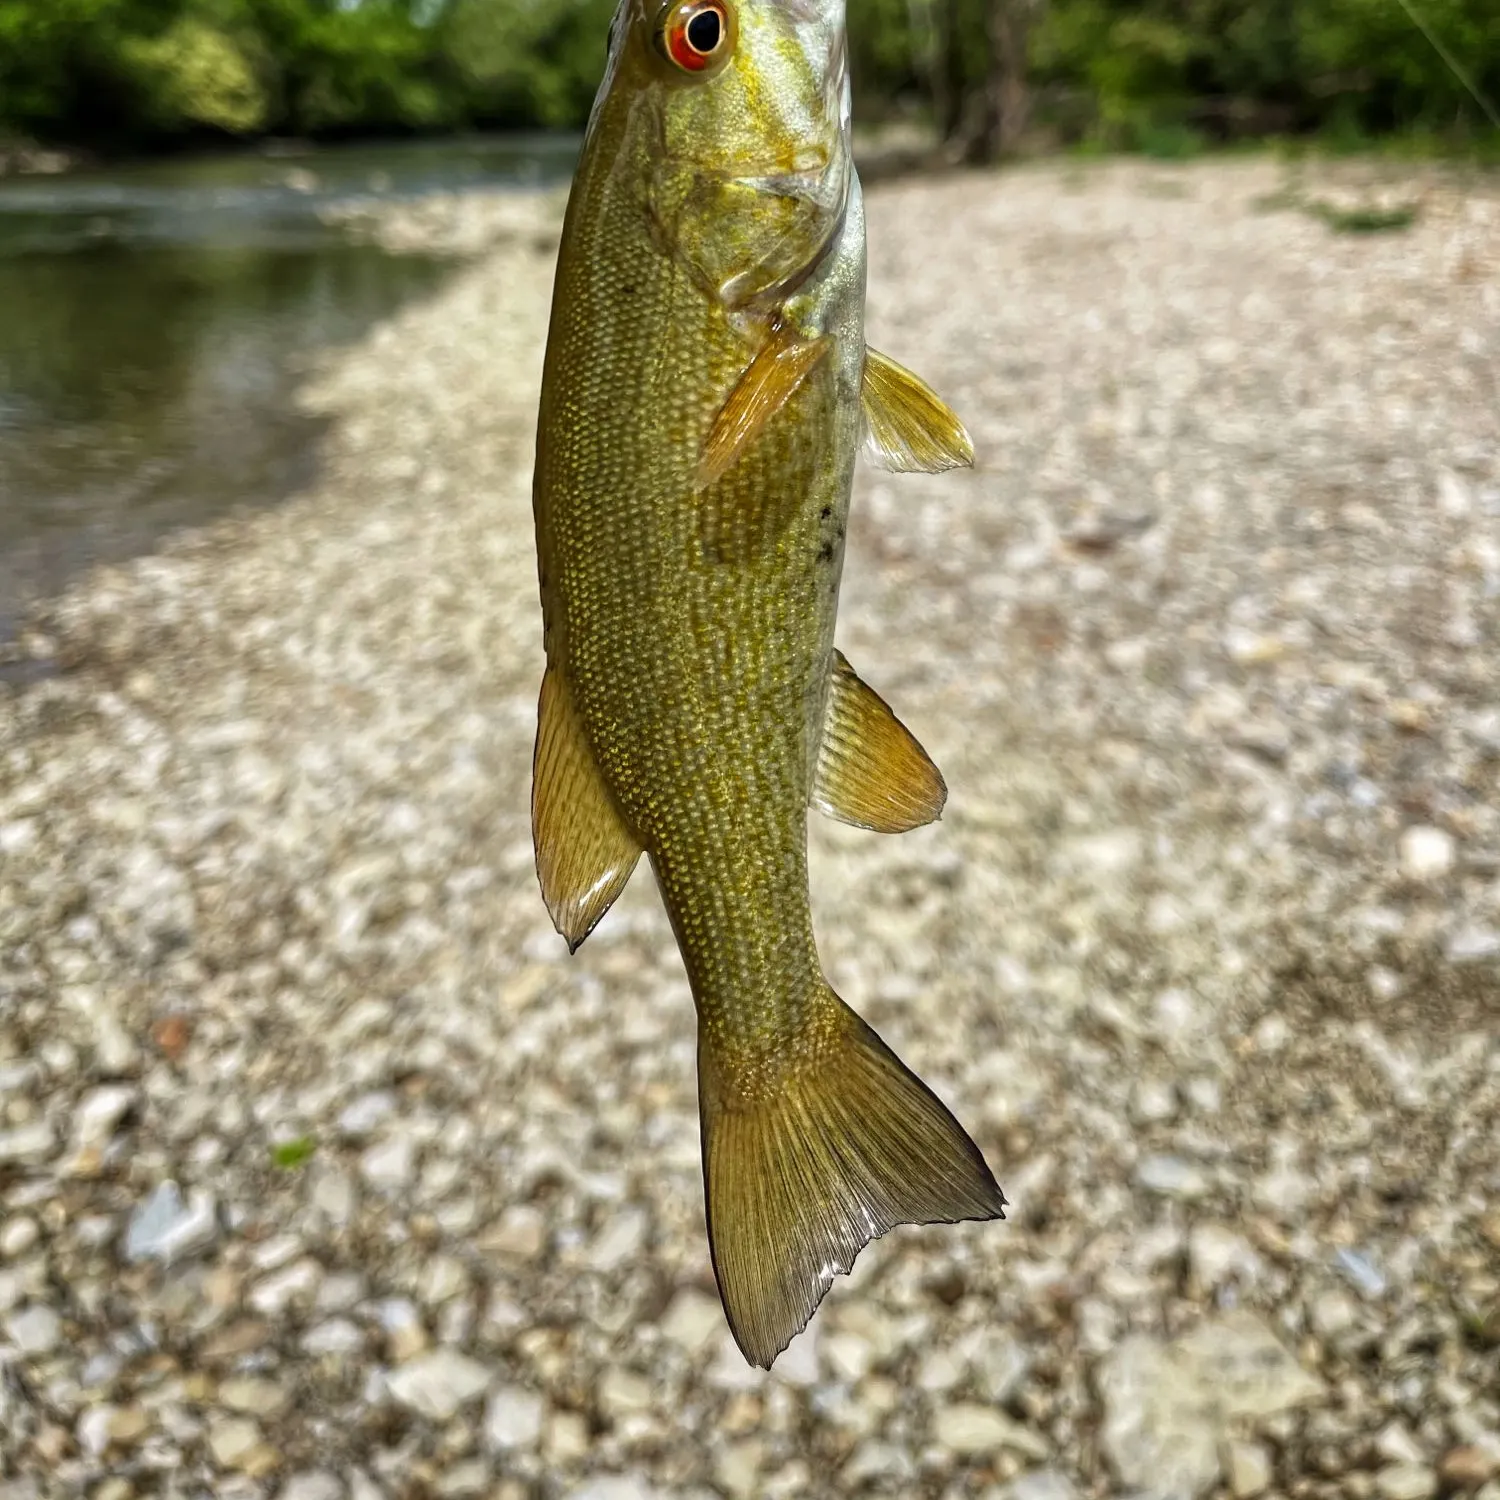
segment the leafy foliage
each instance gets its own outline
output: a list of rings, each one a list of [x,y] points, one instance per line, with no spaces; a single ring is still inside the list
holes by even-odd
[[[451,0],[438,26],[440,45],[461,81],[472,115],[485,123],[512,126],[569,127],[585,119],[603,67],[613,0],[572,0],[564,5],[551,0]]]
[[[271,1146],[270,1153],[272,1164],[278,1168],[289,1171],[295,1170],[308,1162],[316,1152],[317,1144],[314,1138],[307,1136],[302,1136]]]
[[[193,17],[182,17],[161,34],[127,36],[120,42],[119,59],[122,77],[131,85],[142,119],[149,127],[167,133],[204,126],[232,134],[249,134],[264,127],[269,102],[258,58],[236,36]]]
[[[118,149],[207,134],[234,137],[436,130],[477,125],[564,127],[582,123],[600,73],[612,0],[0,0],[0,130]],[[1500,99],[1500,5],[1491,0],[1022,0],[850,0],[850,55],[862,118],[906,108],[932,109],[951,132],[987,85],[995,16],[1008,5],[1029,6],[1028,68],[1042,118],[1059,136],[1177,156],[1212,138],[1321,130],[1354,141],[1389,132],[1471,135],[1483,126],[1482,109],[1412,13],[1490,99]]]
[[[1216,135],[1323,130],[1369,135],[1429,128],[1482,129],[1485,116],[1457,74],[1396,0],[1068,0],[1054,0],[1033,39],[1032,64],[1039,78],[1065,84],[1085,83],[1097,98],[1097,128],[1114,144],[1137,145],[1143,128],[1192,122]],[[1490,0],[1411,0],[1414,9],[1491,100],[1500,97],[1500,9]]]

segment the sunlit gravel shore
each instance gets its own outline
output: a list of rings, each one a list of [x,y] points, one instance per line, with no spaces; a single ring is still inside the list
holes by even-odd
[[[440,293],[329,362],[304,394],[332,423],[316,490],[88,581],[42,614],[0,691],[0,1499],[558,1497],[1281,1495],[1376,1500],[1500,1494],[1500,184],[1311,168],[1304,195],[1417,203],[1412,228],[1361,236],[1296,207],[1274,162],[1064,164],[882,185],[870,193],[871,340],[936,384],[969,422],[981,460],[968,475],[859,478],[839,643],[934,753],[952,792],[941,824],[895,840],[813,822],[815,913],[832,981],[973,1127],[1016,1207],[1007,1224],[899,1232],[870,1248],[769,1378],[745,1368],[723,1330],[702,1233],[691,1000],[647,870],[574,960],[548,927],[532,872],[526,803],[540,645],[529,500],[533,420],[555,240],[556,201],[454,200],[368,232],[478,253]]]

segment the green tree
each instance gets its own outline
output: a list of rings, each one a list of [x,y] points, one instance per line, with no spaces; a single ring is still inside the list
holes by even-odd
[[[364,0],[352,8],[326,0],[242,0],[274,63],[279,101],[279,128],[315,135],[363,130],[445,128],[461,122],[462,110],[439,89],[434,63],[436,47],[431,28],[422,25],[406,0]]]
[[[547,0],[451,0],[438,23],[442,49],[450,69],[468,96],[475,118],[489,125],[567,127],[583,123],[603,69],[613,0],[578,0],[563,6]]]
[[[1027,116],[1040,116],[1063,138],[1089,135],[1115,146],[1161,145],[1176,138],[1329,129],[1362,135],[1411,129],[1460,135],[1483,128],[1483,112],[1454,68],[1456,61],[1491,100],[1500,99],[1500,5],[1494,0],[849,0],[849,50],[860,118],[921,107],[945,135],[984,155],[1010,148]],[[613,0],[0,0],[0,130],[119,148],[207,134],[235,136],[443,130],[474,125],[565,127],[582,124],[601,73]]]
[[[270,102],[265,80],[266,61],[257,55],[253,38],[244,39],[199,17],[184,14],[158,36],[126,36],[119,48],[120,68],[136,92],[138,117],[148,130],[165,134],[205,127],[231,134],[251,134],[268,124]]]
[[[44,135],[108,121],[119,105],[123,82],[118,64],[121,47],[131,36],[154,36],[171,23],[179,9],[178,0],[0,0],[0,124]]]

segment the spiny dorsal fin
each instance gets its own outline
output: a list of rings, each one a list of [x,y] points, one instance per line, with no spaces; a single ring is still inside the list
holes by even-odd
[[[826,354],[829,346],[828,338],[807,339],[785,323],[775,328],[724,402],[706,439],[699,463],[697,482],[702,489],[723,476],[784,405]]]
[[[627,828],[603,782],[574,711],[562,673],[549,664],[542,681],[533,769],[532,816],[536,865],[544,899],[557,929],[574,952],[623,890],[641,852],[641,846]]]
[[[974,452],[971,439],[958,417],[919,377],[872,348],[867,348],[862,391],[863,408],[866,420],[866,451],[874,463],[894,472],[937,472],[973,464]]]
[[[823,734],[810,801],[823,812],[846,823],[880,832],[898,833],[932,822],[940,815],[947,794],[943,778],[924,750],[882,699],[859,678],[842,654],[835,651]]]
[[[820,984],[814,1019],[815,1058],[807,1067],[770,1079],[761,1074],[752,1093],[739,1084],[733,1058],[724,1056],[706,1032],[700,1041],[699,1068],[706,1208],[713,1265],[730,1329],[749,1362],[766,1368],[806,1324],[837,1274],[847,1274],[862,1246],[897,1225],[1003,1218],[1006,1200],[977,1147],[945,1106],[825,984]]]

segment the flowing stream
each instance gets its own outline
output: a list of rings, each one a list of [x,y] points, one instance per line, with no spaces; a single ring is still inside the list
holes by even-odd
[[[321,217],[329,207],[356,198],[406,199],[475,187],[527,187],[566,179],[577,147],[570,139],[495,137],[167,159],[102,171],[0,181],[0,643],[13,636],[29,602],[58,591],[85,566],[145,552],[165,533],[245,507],[272,505],[306,484],[314,471],[320,422],[296,409],[292,394],[311,354],[358,336],[409,299],[432,291],[454,263],[355,243]]]

